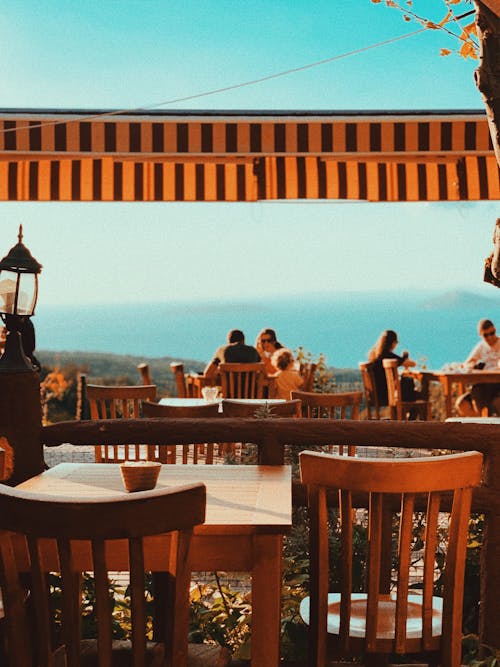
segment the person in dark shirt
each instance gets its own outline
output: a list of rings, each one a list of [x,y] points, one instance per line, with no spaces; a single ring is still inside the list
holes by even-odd
[[[207,365],[204,372],[205,376],[212,377],[216,375],[218,367],[220,363],[253,363],[260,362],[261,358],[256,348],[245,344],[245,337],[242,331],[238,330],[230,330],[227,336],[227,344],[218,348],[215,353],[212,359]]]
[[[379,405],[384,406],[388,406],[388,394],[385,370],[382,363],[383,359],[396,359],[398,362],[398,366],[411,367],[415,366],[416,362],[410,359],[408,351],[404,351],[401,356],[397,355],[394,350],[398,343],[398,338],[396,332],[392,330],[386,330],[380,336],[376,344],[369,352],[368,361],[373,364],[373,368],[375,384]],[[412,378],[403,377],[401,384],[402,401],[413,401],[417,399],[418,395],[414,387],[414,383]]]

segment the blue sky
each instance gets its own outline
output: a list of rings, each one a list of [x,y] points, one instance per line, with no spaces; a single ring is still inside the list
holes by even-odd
[[[463,288],[495,296],[495,289],[482,283],[483,258],[492,250],[491,237],[498,212],[494,203],[412,204],[329,203],[183,204],[57,204],[1,203],[1,224],[5,252],[15,240],[19,222],[24,223],[26,244],[44,265],[40,286],[40,304],[109,301],[223,299],[320,291],[425,287],[436,291]],[[20,0],[2,5],[0,39],[2,107],[17,107],[134,109],[245,82],[366,47],[416,30],[418,26],[403,21],[400,12],[366,0],[258,0],[250,4],[239,0],[128,1],[108,0],[77,2]],[[420,35],[256,85],[158,108],[255,109],[482,109],[482,102],[471,78],[476,63],[455,56],[439,57],[440,47],[458,49],[458,41],[439,31],[428,31]],[[445,15],[444,3],[437,0],[413,0],[414,11],[438,21]],[[462,2],[464,12],[472,5]]]

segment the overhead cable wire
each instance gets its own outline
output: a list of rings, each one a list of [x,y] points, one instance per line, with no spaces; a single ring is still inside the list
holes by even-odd
[[[391,44],[417,35],[429,29],[424,27],[409,33],[395,37],[341,54],[310,63],[239,83],[186,96],[174,98],[161,102],[134,108],[115,110],[85,116],[78,118],[78,122],[129,114],[155,109],[160,107],[210,96],[258,84],[327,64],[331,62],[360,54],[370,50]],[[23,129],[32,129],[62,124],[75,121],[66,119],[43,122],[0,130],[0,134],[17,131]]]

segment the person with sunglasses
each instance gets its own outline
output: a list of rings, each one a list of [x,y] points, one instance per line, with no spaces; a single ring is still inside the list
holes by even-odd
[[[481,338],[463,364],[464,368],[483,370],[500,370],[500,338],[496,333],[496,329],[492,321],[488,319],[482,319],[478,324],[478,332]],[[500,384],[477,384],[472,386],[470,390],[458,398],[455,404],[459,416],[480,416],[482,408],[486,408],[500,414]]]
[[[260,356],[266,367],[266,374],[274,374],[276,370],[271,360],[274,353],[278,350],[284,347],[277,339],[276,332],[270,328],[265,328],[258,334],[255,346]]]

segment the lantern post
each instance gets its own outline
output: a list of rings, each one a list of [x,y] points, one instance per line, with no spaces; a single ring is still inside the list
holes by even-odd
[[[0,262],[0,316],[6,328],[5,350],[0,360],[0,445],[6,452],[6,473],[4,482],[15,485],[39,473],[44,469],[43,448],[40,438],[41,428],[41,413],[39,365],[34,355],[35,343],[34,329],[30,318],[34,314],[38,293],[38,276],[42,267],[23,243],[22,225],[19,227],[18,242]]]

